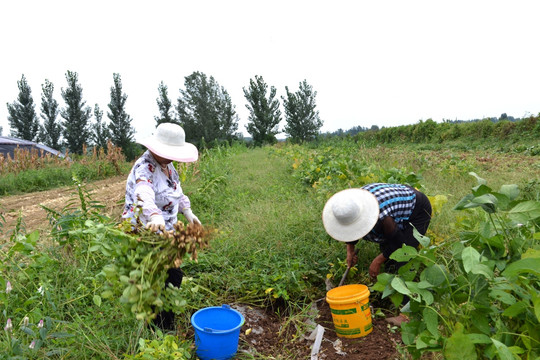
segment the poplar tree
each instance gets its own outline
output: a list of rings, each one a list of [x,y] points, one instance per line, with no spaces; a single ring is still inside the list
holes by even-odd
[[[83,100],[82,87],[78,82],[78,74],[68,70],[66,74],[67,88],[61,90],[62,96],[67,106],[61,110],[60,114],[64,120],[62,124],[64,137],[66,145],[70,152],[78,154],[82,154],[83,150],[83,146],[89,138],[89,120],[91,117],[91,107],[85,106],[86,102]]]
[[[108,127],[110,132],[110,136],[112,143],[116,146],[120,147],[128,159],[132,159],[134,155],[133,144],[133,139],[135,131],[131,124],[132,119],[127,113],[125,107],[127,96],[126,94],[122,92],[122,86],[120,74],[114,72],[113,77],[114,84],[110,89],[110,102],[108,105],[109,110],[106,114],[110,120]]]
[[[42,84],[41,107],[41,117],[43,120],[43,125],[40,126],[40,133],[39,137],[41,142],[50,147],[59,150],[61,146],[60,140],[62,131],[61,124],[56,120],[59,112],[59,105],[53,95],[54,91],[54,87],[53,83],[46,79],[44,84]]]
[[[281,114],[279,101],[276,97],[276,88],[271,85],[270,90],[267,98],[268,86],[264,81],[263,77],[256,75],[255,80],[251,79],[249,89],[243,88],[244,95],[248,102],[246,106],[250,113],[246,127],[247,131],[252,137],[255,145],[261,145],[267,143],[274,143],[278,141],[275,136],[279,131],[278,126],[281,120]]]
[[[203,142],[208,143],[217,140],[230,140],[236,137],[236,132],[238,128],[238,118],[235,108],[227,91],[221,86],[217,82],[212,76],[208,77],[203,72],[195,72],[185,78],[185,89],[180,89],[180,96],[178,99],[177,110],[180,124],[184,129],[186,133],[186,139],[198,144]]]
[[[35,140],[37,136],[39,128],[39,122],[35,110],[35,105],[31,93],[31,89],[27,82],[27,81],[23,73],[20,81],[17,82],[19,93],[16,101],[11,104],[7,103],[8,113],[8,119],[11,129],[11,136],[31,141]]]
[[[178,123],[178,119],[175,119],[174,112],[174,108],[170,99],[168,95],[168,87],[162,82],[159,84],[158,89],[159,97],[156,99],[159,110],[160,115],[154,117],[156,124],[156,128],[160,124],[165,122],[172,123]]]
[[[316,106],[315,98],[317,94],[308,83],[305,79],[303,82],[300,82],[298,91],[293,93],[289,91],[288,86],[285,87],[287,96],[282,97],[285,111],[286,125],[283,131],[290,136],[292,141],[297,142],[309,141],[316,137],[323,123],[319,116],[319,112],[315,110]]]
[[[110,138],[110,134],[109,130],[104,122],[102,122],[103,112],[100,108],[98,104],[95,104],[94,111],[95,123],[92,124],[91,137],[96,148],[102,148],[107,150],[107,144]]]

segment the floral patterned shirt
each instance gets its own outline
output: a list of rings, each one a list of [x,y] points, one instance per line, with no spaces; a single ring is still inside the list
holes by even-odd
[[[182,191],[180,184],[178,173],[172,164],[167,164],[168,178],[150,152],[146,151],[135,163],[127,179],[126,185],[125,204],[124,211],[122,217],[125,219],[130,219],[134,225],[136,222],[135,218],[137,214],[141,222],[145,225],[150,219],[150,215],[154,214],[158,214],[162,215],[165,221],[165,228],[170,231],[177,220],[177,214],[185,209],[190,208],[190,203],[189,199]],[[137,205],[140,206],[138,210]]]

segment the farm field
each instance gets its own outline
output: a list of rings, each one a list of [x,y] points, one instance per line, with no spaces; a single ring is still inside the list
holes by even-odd
[[[533,332],[540,315],[540,301],[533,293],[538,291],[538,273],[532,266],[540,257],[539,238],[540,162],[538,156],[486,151],[424,150],[416,148],[371,147],[348,140],[325,142],[316,146],[281,145],[252,149],[236,146],[206,150],[198,164],[182,167],[183,187],[202,223],[215,231],[206,249],[199,250],[197,262],[186,257],[182,265],[185,276],[182,288],[174,292],[162,291],[162,296],[178,314],[176,331],[165,335],[135,319],[138,312],[121,300],[125,285],[107,270],[114,268],[129,275],[134,263],[125,263],[118,244],[130,246],[117,225],[122,208],[125,176],[48,191],[0,198],[0,206],[4,217],[0,289],[6,289],[8,280],[12,290],[0,293],[3,324],[10,318],[15,330],[0,339],[0,345],[22,358],[88,359],[193,358],[193,331],[188,319],[197,309],[229,303],[246,314],[239,341],[238,359],[309,359],[313,340],[307,339],[316,323],[326,327],[319,358],[346,359],[396,359],[412,357],[454,358],[456,341],[464,345],[466,354],[489,358],[532,358],[539,353],[538,335]],[[441,281],[441,291],[415,288],[413,279],[402,277],[406,289],[391,285],[393,279],[380,275],[378,283],[367,277],[367,268],[378,250],[372,243],[359,243],[362,255],[346,282],[370,285],[374,329],[372,334],[357,340],[337,339],[324,298],[328,285],[338,283],[345,269],[345,246],[326,235],[320,217],[327,198],[340,189],[376,182],[406,182],[423,190],[431,199],[435,213],[428,234],[430,242],[422,255],[448,271],[466,271],[454,278],[473,289],[468,296]],[[407,291],[417,294],[419,307],[408,328],[389,327],[382,318],[398,314],[393,301]],[[486,297],[495,291],[491,307],[480,306],[484,316],[493,318],[504,333],[474,326],[475,295]],[[519,291],[499,281],[506,262],[521,260],[521,253],[527,253],[525,270],[517,270]],[[503,193],[528,206],[517,227],[515,218],[502,221],[514,208],[498,194]],[[461,264],[450,259],[458,253],[459,260],[491,246],[495,251]],[[507,252],[502,255],[496,235],[505,224]],[[137,304],[139,310],[156,303],[141,290]],[[492,194],[499,202],[471,202],[485,194]],[[427,268],[433,265],[409,255],[414,266]],[[512,324],[500,313],[511,307]],[[451,313],[443,314],[437,302],[443,301]],[[417,314],[427,319],[427,327],[417,324]],[[445,296],[444,291],[460,295],[460,300]],[[487,215],[482,206],[500,209]],[[482,194],[470,194],[482,182]],[[462,303],[470,303],[470,309],[458,310]],[[44,327],[37,328],[41,319],[46,319]],[[161,285],[160,277],[149,280]],[[512,239],[520,240],[515,250]],[[431,302],[425,291],[433,292]],[[491,214],[497,213],[493,227]],[[140,244],[141,251],[151,251]],[[447,263],[436,260],[440,255]],[[144,240],[152,237],[141,233]],[[469,203],[461,202],[469,195]]]

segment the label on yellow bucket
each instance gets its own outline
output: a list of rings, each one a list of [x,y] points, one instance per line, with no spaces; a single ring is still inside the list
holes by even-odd
[[[331,310],[333,320],[337,335],[341,337],[352,338],[360,337],[369,334],[372,330],[371,314],[369,304],[369,291],[366,285],[359,284],[347,285],[335,288],[329,291],[326,298]]]
[[[336,310],[338,309],[331,309],[331,313],[333,314],[340,315],[345,315],[356,314],[357,312],[356,308],[351,308],[353,309]]]

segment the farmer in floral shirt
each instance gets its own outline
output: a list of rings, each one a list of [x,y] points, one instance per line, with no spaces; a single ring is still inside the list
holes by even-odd
[[[163,225],[166,230],[172,230],[174,225],[178,220],[178,212],[182,213],[190,223],[200,223],[198,217],[192,212],[189,198],[182,191],[179,179],[179,175],[171,161],[188,162],[195,162],[198,158],[198,152],[195,146],[185,141],[185,132],[179,125],[168,123],[162,123],[157,128],[155,134],[138,142],[148,149],[135,163],[127,179],[124,211],[122,217],[130,220],[135,226],[137,218],[147,227],[154,225]],[[162,329],[174,329],[174,315],[171,311],[159,313],[155,321]],[[169,268],[166,286],[170,283],[176,287],[180,287],[183,275],[180,268]]]
[[[387,272],[394,272],[406,263],[396,262],[389,258],[393,252],[405,245],[416,248],[420,245],[418,241],[413,235],[413,228],[417,229],[422,236],[426,233],[431,219],[432,207],[426,195],[410,186],[399,184],[373,183],[360,188],[343,190],[333,195],[325,205],[322,216],[325,229],[330,236],[347,244],[347,267],[352,267],[357,261],[355,246],[359,238],[378,243],[380,248],[381,252],[371,263],[369,267],[369,275],[376,278],[383,263]],[[403,315],[387,319],[391,324],[400,325],[407,317]],[[408,301],[407,296],[404,300],[405,305]]]
[[[171,163],[175,160],[181,162],[192,162],[197,160],[198,152],[195,146],[186,142],[184,130],[178,125],[170,123],[162,123],[157,128],[156,134],[139,142],[148,149],[135,163],[127,179],[124,211],[122,218],[131,219],[135,225],[137,213],[140,221],[145,225],[164,225],[166,230],[172,230],[174,224],[178,221],[177,216],[179,210],[190,223],[200,223],[199,219],[192,212],[189,198],[183,193],[180,185],[179,176],[175,168]]]

